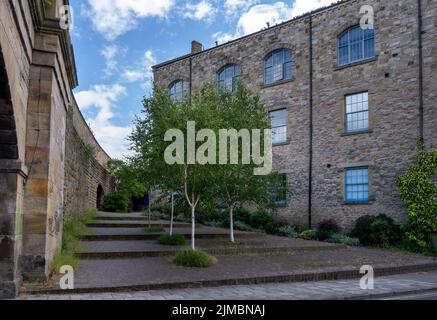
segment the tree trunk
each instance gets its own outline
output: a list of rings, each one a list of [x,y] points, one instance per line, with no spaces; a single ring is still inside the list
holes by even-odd
[[[195,206],[193,205],[191,206],[192,212],[192,226],[191,243],[192,249],[195,250]]]
[[[233,244],[235,242],[234,233],[234,225],[233,212],[233,208],[234,210],[233,206],[231,206],[230,211],[230,239]]]
[[[174,235],[173,234],[173,229],[174,213],[174,194],[172,191],[171,198],[171,213],[170,230],[170,236]]]

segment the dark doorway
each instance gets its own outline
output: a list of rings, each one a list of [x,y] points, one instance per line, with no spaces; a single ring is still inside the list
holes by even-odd
[[[104,191],[102,186],[100,184],[97,189],[97,197],[96,208],[101,211],[103,209]]]

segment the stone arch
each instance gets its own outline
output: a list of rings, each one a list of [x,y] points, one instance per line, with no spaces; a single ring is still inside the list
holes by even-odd
[[[102,210],[103,206],[104,193],[104,189],[103,189],[102,185],[99,184],[97,190],[96,203],[96,207],[98,210]]]
[[[15,160],[19,158],[16,128],[12,104],[8,77],[1,47],[0,48],[0,134],[0,159]]]

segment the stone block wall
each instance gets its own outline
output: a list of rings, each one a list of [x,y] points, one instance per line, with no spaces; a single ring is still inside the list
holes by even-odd
[[[406,221],[406,211],[397,191],[395,179],[407,169],[415,152],[416,140],[419,136],[419,51],[418,0],[393,1],[383,0],[348,0],[293,20],[217,47],[157,65],[154,69],[155,82],[165,89],[174,81],[180,79],[190,82],[190,62],[193,91],[206,82],[215,82],[219,69],[228,64],[238,64],[241,69],[241,80],[250,89],[259,94],[268,112],[287,108],[287,143],[274,147],[274,166],[277,171],[286,173],[293,192],[286,208],[279,209],[282,216],[293,222],[308,221],[309,212],[310,124],[312,119],[313,131],[312,141],[313,147],[311,208],[313,225],[324,219],[334,219],[346,230],[350,230],[359,216],[387,214],[399,222]],[[428,147],[435,147],[437,142],[436,71],[437,29],[436,24],[437,2],[424,0],[422,4],[423,23],[424,81],[424,137]],[[360,23],[362,5],[372,5],[375,15],[376,58],[342,68],[337,66],[337,38],[344,30]],[[364,92],[369,92],[370,131],[350,136],[344,132],[345,95]],[[280,48],[290,48],[293,56],[293,79],[273,85],[264,85],[264,59],[268,53]],[[370,202],[358,205],[344,203],[344,176],[345,168],[368,165]],[[313,95],[312,118],[310,112],[310,32],[312,30],[312,77]]]

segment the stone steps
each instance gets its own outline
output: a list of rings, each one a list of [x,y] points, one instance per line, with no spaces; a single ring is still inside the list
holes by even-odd
[[[136,220],[128,221],[122,221],[124,220],[114,221],[103,220],[99,221],[93,221],[87,224],[87,227],[92,228],[147,228],[149,225],[148,221],[134,221]],[[158,220],[154,220],[151,224],[151,226],[159,226],[161,225],[168,228],[170,227],[170,223]],[[181,227],[185,227],[188,225],[184,223],[174,223],[173,226],[175,228]]]

